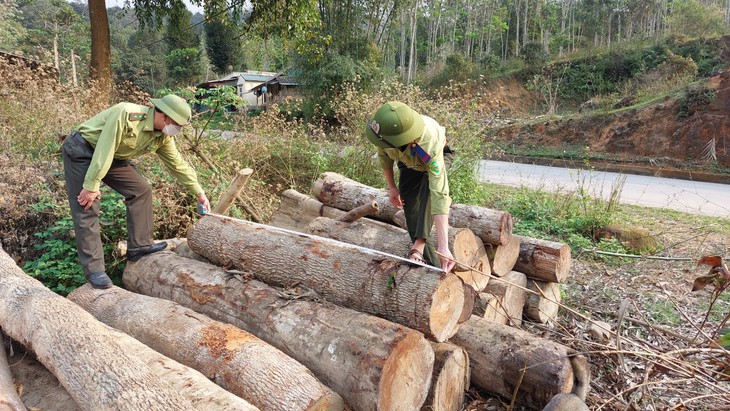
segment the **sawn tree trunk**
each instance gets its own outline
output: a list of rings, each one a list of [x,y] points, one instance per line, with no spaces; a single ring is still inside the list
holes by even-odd
[[[369,249],[319,237],[213,214],[209,214],[197,221],[189,233],[188,242],[191,249],[218,265],[251,272],[264,282],[283,287],[291,287],[300,284],[313,289],[328,301],[351,309],[376,315],[422,332],[441,343],[455,333],[464,302],[464,294],[461,280],[453,274],[444,274],[441,270]]]
[[[106,290],[95,290],[87,285],[74,290],[68,297],[104,323],[128,334],[158,352],[197,370],[220,386],[263,410],[342,410],[344,405],[340,397],[319,382],[308,369],[282,352],[249,333],[229,324],[221,323],[171,301],[130,292],[117,287]]]
[[[130,290],[152,296],[173,300],[197,312],[206,314],[215,319],[240,327],[278,348],[307,367],[325,384],[340,394],[354,411],[418,409],[425,401],[430,383],[434,357],[433,351],[421,333],[376,317],[326,303],[308,302],[302,294],[291,294],[291,299],[284,293],[255,280],[249,280],[227,273],[224,269],[161,251],[127,265],[124,276],[125,286]]]

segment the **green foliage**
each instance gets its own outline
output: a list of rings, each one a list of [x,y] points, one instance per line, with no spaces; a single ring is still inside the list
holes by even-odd
[[[42,282],[53,291],[65,296],[79,286],[85,284],[85,277],[77,256],[76,243],[72,235],[73,229],[73,222],[66,206],[64,215],[53,225],[46,230],[35,234],[40,241],[34,248],[43,252],[39,258],[27,262],[22,268],[26,273]],[[106,187],[102,191],[100,223],[102,227],[102,242],[104,243],[105,261],[113,261],[112,253],[115,245],[119,240],[126,239],[126,208],[120,196]],[[107,264],[107,272],[116,282],[120,283],[123,267],[113,264]],[[53,209],[55,205],[47,203],[36,205],[37,208],[48,208]]]
[[[549,58],[549,54],[545,50],[541,43],[531,42],[524,45],[520,52],[520,54],[526,65],[538,68],[547,62]]]
[[[201,66],[199,56],[199,52],[197,48],[189,48],[187,49],[176,49],[171,51],[165,58],[169,76],[169,81],[175,86],[186,86],[195,82],[200,75],[201,71]]]
[[[238,31],[230,15],[216,8],[206,9],[206,14],[217,15],[205,23],[205,40],[206,52],[215,71],[222,74],[233,71],[241,66],[241,51]]]
[[[166,26],[166,31],[165,40],[168,46],[168,50],[197,48],[200,40],[191,26],[191,12],[187,10],[186,5],[182,2],[175,2],[172,7]]]
[[[701,37],[699,38],[713,37],[722,34],[724,29],[723,14],[723,10],[715,4],[702,2],[698,0],[675,0],[672,5],[671,13],[666,19],[673,32],[694,38]]]
[[[710,103],[716,98],[716,91],[712,88],[708,88],[701,85],[694,84],[686,88],[684,96],[680,101],[677,117],[680,118],[685,118],[690,116]]]
[[[430,81],[430,87],[437,88],[448,85],[450,81],[458,83],[464,82],[473,77],[476,72],[476,66],[467,58],[461,54],[457,53],[453,53],[447,56],[445,65]]]
[[[23,37],[25,30],[23,26],[19,23],[17,19],[20,14],[17,5],[17,0],[0,0],[0,33],[3,33],[0,37],[0,49],[5,50],[13,50],[17,45],[19,39]]]

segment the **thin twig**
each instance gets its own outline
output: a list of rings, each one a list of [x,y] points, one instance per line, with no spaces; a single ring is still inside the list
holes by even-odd
[[[582,249],[581,252],[584,252],[596,254],[628,258],[633,258],[646,259],[657,260],[680,261],[694,261],[696,258],[686,257],[673,257],[651,256],[629,254],[609,252],[593,249]]]

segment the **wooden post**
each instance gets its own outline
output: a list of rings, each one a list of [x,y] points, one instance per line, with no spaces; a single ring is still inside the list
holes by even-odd
[[[228,209],[236,199],[242,189],[254,171],[248,167],[239,171],[229,186],[222,194],[215,207],[211,211],[218,214],[226,214]]]

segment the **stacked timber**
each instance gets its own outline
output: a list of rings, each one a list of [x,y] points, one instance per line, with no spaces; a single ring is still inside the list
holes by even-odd
[[[77,305],[49,290],[38,281],[26,275],[5,252],[0,249],[0,328],[10,337],[27,347],[31,347],[38,360],[54,375],[82,409],[91,410],[115,408],[120,409],[211,410],[255,410],[252,405],[217,386],[200,373],[159,354],[130,337],[99,322]]]
[[[433,370],[434,352],[422,333],[380,318],[325,302],[315,295],[307,297],[289,290],[282,291],[245,276],[230,273],[226,269],[176,255],[170,252],[159,252],[127,264],[123,282],[128,289],[146,295],[172,300],[199,313],[240,328],[269,343],[308,368],[323,383],[338,393],[353,410],[392,410],[419,409],[428,395]],[[281,390],[296,389],[286,381],[279,381]],[[201,221],[214,218],[206,215]]]
[[[344,408],[341,398],[319,382],[308,369],[277,349],[251,334],[232,325],[216,321],[171,301],[137,294],[115,287],[105,290],[96,290],[86,285],[75,290],[68,297],[105,324],[128,334],[156,351],[203,373],[218,385],[248,401],[263,410],[340,410]]]
[[[449,222],[451,227],[463,227],[479,238],[487,253],[486,263],[465,263],[469,259],[454,252],[452,228],[450,232],[450,246],[457,262],[457,270],[469,267],[469,272],[478,274],[487,279],[482,287],[473,287],[479,293],[474,303],[474,313],[485,321],[520,326],[523,316],[532,321],[544,323],[556,318],[560,304],[559,284],[565,281],[570,269],[570,248],[564,244],[512,234],[513,220],[510,214],[477,206],[454,204],[450,210]],[[389,204],[387,192],[357,182],[334,173],[324,173],[313,185],[314,198],[289,190],[282,199],[282,205],[272,217],[272,222],[297,230],[388,252],[402,253],[411,244],[406,233],[394,227],[405,228],[400,213]],[[378,220],[366,218],[350,223],[335,222],[341,214],[362,206],[370,202],[378,204],[368,216]],[[531,399],[526,396],[521,402],[532,406],[545,405],[556,392],[566,392],[575,380],[568,384],[554,385]],[[568,376],[574,374],[565,370],[585,360],[574,354],[567,356],[578,360],[564,362],[557,367]],[[578,366],[581,370],[576,386],[585,387],[589,377],[586,367]],[[491,387],[482,388],[510,398],[510,390]],[[475,284],[463,276],[459,275],[465,283]],[[567,376],[562,381],[571,380]]]
[[[485,265],[481,263],[482,270],[472,265],[470,273],[481,273],[487,277],[502,277],[513,272],[523,273],[528,279],[527,285],[517,283],[512,286],[524,290],[527,294],[524,299],[522,313],[513,312],[507,318],[518,318],[524,316],[533,321],[544,323],[556,318],[560,302],[559,284],[566,281],[571,263],[570,249],[566,244],[512,234],[513,218],[509,213],[473,205],[453,204],[450,209],[449,226],[468,228],[482,240],[488,254],[490,270],[484,270]],[[399,225],[398,210],[391,206],[386,191],[365,185],[335,173],[323,173],[313,185],[312,192],[319,202],[298,193],[289,203],[311,204],[313,212],[305,213],[307,217],[293,217],[282,198],[282,206],[275,215],[282,215],[276,219],[291,221],[298,218],[310,222],[312,213],[318,216],[332,216],[373,201],[379,205],[379,211],[370,216],[395,225]],[[500,296],[488,292],[475,305],[478,314],[502,322],[505,317],[494,312],[501,303]]]

